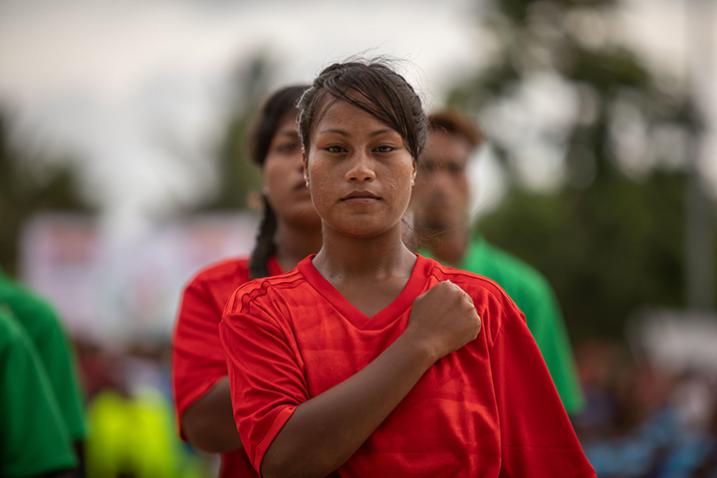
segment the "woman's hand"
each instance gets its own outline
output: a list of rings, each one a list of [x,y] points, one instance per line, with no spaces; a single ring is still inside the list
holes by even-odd
[[[420,347],[424,347],[431,355],[435,361],[452,352],[459,349],[476,338],[481,328],[481,320],[469,295],[458,286],[449,281],[443,281],[434,286],[415,300],[412,309],[409,324],[404,334],[405,338]]]

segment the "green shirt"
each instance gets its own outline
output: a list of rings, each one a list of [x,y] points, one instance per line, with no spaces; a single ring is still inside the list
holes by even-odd
[[[72,468],[77,465],[69,434],[66,429],[45,372],[32,344],[24,331],[6,311],[0,309],[0,431],[0,476],[9,478],[31,476],[48,472]]]
[[[536,270],[522,261],[491,245],[485,240],[479,237],[472,240],[462,261],[455,267],[490,278],[499,284],[514,301],[525,315],[527,324],[542,354],[561,399],[568,413],[572,414],[580,411],[583,405],[583,400],[574,365],[569,339],[555,295],[545,278]]]
[[[0,306],[6,306],[30,339],[44,368],[67,430],[73,441],[81,441],[87,436],[81,396],[71,347],[56,312],[49,304],[25,288],[6,277],[0,272]]]

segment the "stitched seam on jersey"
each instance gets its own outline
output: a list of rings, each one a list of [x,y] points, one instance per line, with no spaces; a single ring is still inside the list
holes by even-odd
[[[276,276],[271,278],[267,278],[261,281],[261,283],[254,286],[256,288],[251,291],[242,295],[240,313],[249,310],[249,305],[257,308],[267,315],[273,318],[273,314],[269,312],[266,308],[261,306],[256,303],[256,299],[262,296],[267,295],[272,288],[286,289],[292,286],[297,286],[302,281],[302,277],[295,277],[285,282],[274,283],[276,280]],[[289,277],[280,277],[280,280],[288,279],[296,274],[291,273]]]

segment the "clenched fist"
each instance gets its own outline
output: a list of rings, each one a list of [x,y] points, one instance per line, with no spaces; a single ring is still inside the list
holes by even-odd
[[[477,337],[481,327],[481,321],[470,296],[457,285],[449,281],[444,281],[437,284],[416,299],[413,304],[409,324],[404,334],[409,339],[415,344],[426,349],[436,361],[446,355],[460,348]]]

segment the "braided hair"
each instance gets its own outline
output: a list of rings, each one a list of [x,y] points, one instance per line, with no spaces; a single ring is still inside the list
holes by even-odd
[[[279,127],[288,114],[296,113],[297,103],[302,94],[308,87],[304,85],[295,85],[279,89],[265,101],[253,122],[247,139],[249,155],[252,162],[261,168],[263,167],[273,139]],[[278,225],[277,217],[265,194],[262,194],[263,215],[259,227],[254,246],[249,259],[250,278],[264,277],[269,275],[267,264],[269,258],[277,252],[275,237]]]

